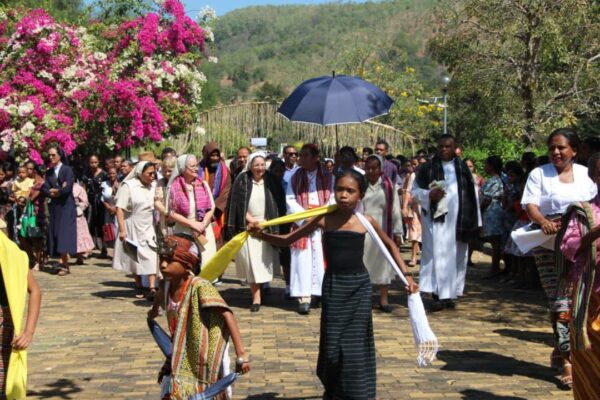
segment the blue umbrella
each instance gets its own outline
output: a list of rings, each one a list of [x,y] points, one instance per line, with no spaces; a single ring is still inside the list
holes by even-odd
[[[361,123],[381,115],[387,114],[394,101],[378,87],[355,76],[340,75],[336,76],[334,71],[333,76],[322,76],[305,81],[296,88],[289,97],[285,99],[277,111],[291,121],[317,124],[326,126],[351,123]],[[336,146],[338,140],[336,128]]]

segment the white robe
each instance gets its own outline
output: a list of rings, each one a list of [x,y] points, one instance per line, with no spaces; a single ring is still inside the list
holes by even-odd
[[[122,209],[124,214],[126,237],[138,243],[138,263],[131,259],[123,250],[123,243],[117,238],[115,242],[115,251],[113,259],[113,269],[138,275],[149,275],[157,273],[158,263],[158,258],[155,252],[150,246],[156,246],[155,232],[153,224],[153,218],[155,187],[155,182],[149,187],[143,186],[138,179],[134,178],[121,185],[117,195],[116,206]]]
[[[365,239],[365,248],[363,261],[369,273],[372,285],[389,285],[395,276],[395,272],[377,245],[368,234]],[[369,184],[365,195],[362,201],[364,212],[376,220],[379,225],[383,228],[386,205],[386,195],[380,178],[376,184]],[[392,190],[393,196],[392,219],[392,233],[398,237],[403,233],[399,199],[396,189]]]
[[[453,299],[463,295],[466,274],[468,243],[456,241],[456,227],[459,208],[459,197],[456,173],[453,160],[448,162],[442,162],[444,173],[444,180],[446,184],[446,197],[448,204],[448,212],[445,217],[445,223],[433,223],[430,210],[429,189],[421,189],[417,184],[413,185],[411,194],[427,213],[422,215],[422,244],[421,265],[419,281],[420,292],[437,294],[440,299]]]
[[[308,237],[306,249],[301,249],[291,248],[290,281],[290,297],[298,297],[321,296],[321,291],[324,272],[324,259],[322,243],[322,233],[319,228]],[[286,202],[288,215],[305,210],[296,200],[296,195],[293,191],[292,185],[288,184],[286,190]],[[310,206],[320,206],[319,201],[316,184],[317,170],[308,173],[309,193],[308,198]],[[334,200],[333,189],[328,203],[333,204]]]

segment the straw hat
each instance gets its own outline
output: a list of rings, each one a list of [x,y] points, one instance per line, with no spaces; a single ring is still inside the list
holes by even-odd
[[[143,151],[138,154],[138,160],[141,161],[146,161],[154,164],[156,163],[160,163],[161,161],[157,159],[154,153],[150,151]]]

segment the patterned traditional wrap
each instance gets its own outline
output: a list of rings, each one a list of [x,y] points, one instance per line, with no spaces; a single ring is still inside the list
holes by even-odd
[[[333,176],[320,165],[317,168],[316,184],[319,203],[318,205],[309,205],[309,192],[308,171],[302,168],[298,169],[291,178],[290,183],[296,196],[296,202],[306,210],[326,205],[332,195],[331,191]],[[306,249],[308,238],[305,237],[293,243],[290,247],[298,249]],[[298,229],[297,225],[293,225],[292,230]]]
[[[190,201],[186,187],[185,177],[179,175],[174,181],[170,189],[170,202],[169,209],[174,211],[184,216],[189,215],[190,205]],[[193,186],[196,210],[196,221],[202,221],[205,215],[212,207],[210,197],[205,186],[200,178],[196,178],[192,183]]]
[[[222,315],[223,310],[231,310],[214,287],[206,280],[196,276],[188,287],[177,316],[176,327],[173,337],[173,353],[171,362],[172,372],[172,378],[170,382],[171,399],[181,400],[186,399],[190,396],[204,391],[206,387],[216,382],[220,377],[222,363],[225,350],[230,334],[226,326],[225,320]],[[226,399],[224,392],[213,399]]]
[[[590,202],[572,204],[562,218],[561,229],[556,237],[555,253],[559,287],[566,285],[570,282],[574,283],[572,298],[568,298],[568,304],[571,310],[570,317],[574,330],[571,336],[575,339],[573,344],[576,349],[590,349],[591,345],[587,328],[589,313],[588,307],[596,278],[596,257],[597,247],[592,244],[581,263],[577,262],[572,265],[565,259],[561,247],[569,222],[573,219],[577,221],[582,236],[589,232],[596,224]],[[557,302],[566,300],[558,297]]]
[[[393,194],[394,186],[391,180],[384,172],[385,160],[382,156],[375,154],[367,156],[367,163],[369,159],[373,159],[377,160],[380,166],[381,171],[382,186],[385,194],[386,204],[384,215],[383,229],[390,238],[393,238],[393,224],[392,220],[393,206],[394,192]]]

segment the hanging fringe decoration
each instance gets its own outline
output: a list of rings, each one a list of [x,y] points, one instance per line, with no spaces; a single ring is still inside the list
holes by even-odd
[[[435,360],[439,347],[437,338],[430,328],[423,303],[419,293],[413,293],[408,296],[408,307],[410,320],[414,338],[418,353],[417,358],[417,363],[421,368],[429,365]],[[378,235],[373,227],[363,214],[356,212],[355,214],[366,229],[385,257],[404,284],[408,285],[408,282],[400,270],[389,251]]]

